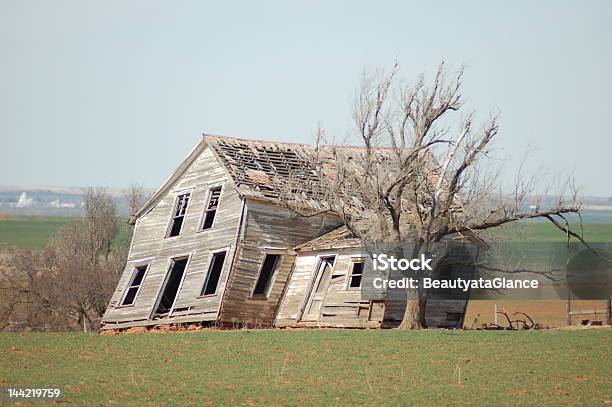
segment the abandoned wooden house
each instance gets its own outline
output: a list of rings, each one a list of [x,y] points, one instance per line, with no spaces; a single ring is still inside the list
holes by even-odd
[[[363,255],[359,240],[351,237],[338,215],[330,211],[303,218],[279,203],[280,194],[286,193],[286,183],[297,178],[302,188],[298,193],[307,195],[309,186],[322,182],[316,174],[309,145],[268,142],[204,135],[200,142],[159,189],[130,221],[135,227],[127,264],[102,320],[102,329],[185,323],[201,323],[219,326],[306,326],[379,327],[392,326],[401,320],[401,312],[385,299],[364,299],[361,293],[364,278]],[[443,302],[427,311],[426,317],[430,326],[461,327],[467,298]]]
[[[320,237],[294,248],[297,255],[287,287],[278,309],[275,325],[279,327],[320,327],[389,328],[398,326],[404,317],[406,302],[405,289],[375,289],[373,279],[381,274],[372,273],[371,249],[365,247],[361,240],[352,236],[347,227],[341,226]],[[428,327],[447,328],[462,328],[470,292],[458,290],[428,290],[424,317]],[[453,279],[457,277],[472,278],[475,269],[469,266],[477,246],[460,244],[453,245],[434,270],[435,278]],[[386,277],[400,279],[402,274],[390,274]],[[453,261],[443,261],[452,257]]]

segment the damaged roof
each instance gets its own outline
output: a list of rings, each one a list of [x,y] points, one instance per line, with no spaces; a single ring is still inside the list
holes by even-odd
[[[364,241],[356,236],[344,225],[330,231],[323,235],[294,247],[295,252],[313,252],[327,250],[335,250],[349,248],[358,248],[364,246]],[[487,249],[490,247],[488,243],[478,236],[473,233],[468,231],[468,232],[457,233],[457,237],[469,241],[482,249]]]
[[[229,174],[239,194],[243,196],[267,200],[276,201],[290,190],[294,194],[299,194],[302,201],[310,201],[316,208],[315,190],[321,185],[316,173],[313,161],[313,152],[310,146],[306,144],[266,141],[258,141],[232,137],[203,134],[202,139],[194,148],[171,175],[136,214],[130,217],[129,223],[134,224],[137,218],[150,211],[208,146]]]
[[[309,209],[324,210],[321,198],[325,185],[315,167],[316,155],[312,147],[306,144],[253,140],[231,137],[203,134],[202,139],[182,162],[179,166],[141,209],[128,221],[132,224],[141,216],[151,210],[208,146],[231,178],[238,193],[242,196],[275,202],[282,200],[291,201]],[[325,157],[324,170],[325,174],[330,175],[335,171],[335,162],[332,156]],[[363,148],[354,146],[341,146],[342,150],[356,156],[363,153]],[[438,169],[434,165],[428,174],[434,183],[438,177]],[[385,149],[379,148],[378,151],[385,155]],[[322,155],[330,154],[324,148]]]
[[[294,250],[299,252],[304,250],[304,252],[331,249],[358,247],[362,245],[362,240],[353,236],[349,229],[345,226],[341,226],[321,236],[295,247]]]
[[[320,181],[313,160],[314,156],[311,147],[305,144],[299,144],[264,141],[259,141],[225,137],[207,135],[203,138],[229,173],[239,193],[244,196],[263,199],[277,200],[286,194],[289,185],[299,185],[299,190],[293,189],[292,193],[302,194],[304,198],[314,199],[316,188],[320,186]]]

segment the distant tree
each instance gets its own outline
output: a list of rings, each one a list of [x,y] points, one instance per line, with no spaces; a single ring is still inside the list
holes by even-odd
[[[128,220],[132,219],[148,200],[151,195],[140,185],[132,183],[128,188],[123,191],[123,198],[128,210]],[[122,222],[120,229],[119,234],[115,240],[116,244],[115,252],[119,255],[120,258],[127,259],[131,242],[133,236],[134,228],[132,222]]]
[[[149,195],[144,189],[141,185],[135,184],[131,184],[127,189],[123,191],[124,198],[129,212],[129,216],[135,216],[137,212],[141,209],[149,198]]]
[[[28,329],[39,330],[63,330],[68,329],[65,317],[56,305],[61,303],[62,292],[56,288],[56,283],[59,279],[55,265],[55,254],[53,250],[46,249],[40,250],[16,249],[11,251],[0,265],[0,303],[0,307],[5,311],[1,317],[0,328],[14,330]]]
[[[82,329],[87,332],[97,327],[105,311],[126,262],[132,229],[123,231],[112,196],[105,189],[89,188],[84,195],[84,217],[70,223],[58,231],[44,250],[12,250],[0,264],[0,328],[50,330]],[[10,327],[11,317],[17,317],[16,326]]]

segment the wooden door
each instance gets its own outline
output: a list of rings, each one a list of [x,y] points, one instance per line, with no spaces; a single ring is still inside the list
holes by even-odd
[[[321,310],[325,300],[330,284],[335,258],[334,256],[330,257],[325,257],[320,259],[315,277],[315,284],[312,286],[311,291],[304,315],[303,320],[308,321],[314,321],[320,319]]]

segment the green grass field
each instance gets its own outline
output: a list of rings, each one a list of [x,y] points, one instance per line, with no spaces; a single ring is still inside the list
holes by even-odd
[[[16,217],[12,218],[0,219],[0,250],[4,250],[11,247],[28,248],[42,248],[56,232],[60,228],[72,220],[72,218],[64,217]]]
[[[42,248],[59,228],[70,222],[74,218],[58,217],[15,217],[6,219],[0,218],[0,251],[11,247],[28,248]],[[521,226],[521,236],[527,236],[529,240],[544,242],[564,241],[565,235],[549,223],[528,223]],[[586,224],[584,228],[584,234],[586,239],[591,242],[612,242],[612,224]],[[508,232],[514,236],[515,230],[508,228]]]
[[[105,335],[70,333],[58,334],[0,334],[0,386],[58,386],[65,389],[65,404],[76,405],[249,405],[437,405],[444,404],[507,405],[525,404],[536,405],[602,405],[612,403],[612,358],[609,351],[612,335],[611,328],[569,331],[495,332],[476,331],[306,330],[215,331],[126,335]]]
[[[13,247],[28,249],[36,249],[43,248],[60,228],[66,225],[77,218],[66,217],[40,217],[20,216],[9,218],[0,218],[0,252]],[[125,236],[124,219],[119,222],[119,236]]]
[[[315,330],[217,331],[128,335],[103,335],[74,333],[0,334],[0,387],[17,386],[63,387],[65,391],[65,403],[72,405],[356,405],[432,405],[465,404],[488,405],[544,404],[595,405],[612,404],[612,358],[608,349],[612,340],[612,328],[564,331],[502,332],[471,331]],[[0,251],[9,247],[41,248],[69,218],[21,218],[0,221]],[[548,223],[530,223],[521,231],[534,241],[563,241],[564,236]],[[612,242],[612,224],[585,225],[585,237],[594,242]]]
[[[530,241],[545,242],[562,242],[567,240],[566,235],[550,223],[532,223],[524,224],[524,234]],[[612,242],[612,224],[585,224],[583,226],[585,239],[590,242]],[[577,231],[580,230],[578,225],[572,225],[572,229]]]

